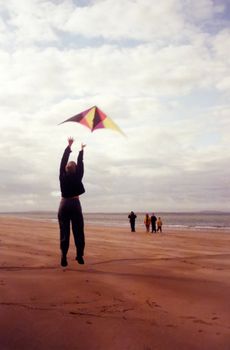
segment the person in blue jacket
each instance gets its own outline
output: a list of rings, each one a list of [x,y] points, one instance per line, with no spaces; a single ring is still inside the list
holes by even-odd
[[[76,249],[76,259],[80,265],[85,263],[83,258],[85,245],[84,228],[84,222],[81,205],[79,198],[79,196],[85,192],[85,189],[82,180],[84,173],[83,152],[85,145],[82,144],[81,149],[78,155],[77,162],[72,161],[68,162],[71,151],[71,147],[74,141],[74,138],[68,138],[68,145],[65,149],[61,160],[59,177],[61,193],[62,197],[60,203],[58,213],[58,219],[60,231],[61,265],[64,267],[68,265],[67,256],[70,239],[70,225],[71,223]]]

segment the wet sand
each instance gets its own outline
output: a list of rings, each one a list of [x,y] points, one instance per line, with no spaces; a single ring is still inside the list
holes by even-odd
[[[188,230],[167,230],[163,233],[152,234],[141,231],[134,233],[125,228],[113,228],[86,226],[86,238],[85,265],[79,265],[75,260],[75,251],[72,237],[68,260],[69,264],[67,268],[60,268],[59,235],[58,224],[48,222],[4,217],[0,217],[0,244],[1,248],[0,269],[0,346],[1,350],[16,349],[28,349],[109,350],[128,349],[132,350],[181,349],[228,350],[230,346],[230,251],[230,231]]]

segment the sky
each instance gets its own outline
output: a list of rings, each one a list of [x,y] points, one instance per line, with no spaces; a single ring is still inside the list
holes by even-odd
[[[81,197],[83,212],[176,211],[194,211],[211,210],[230,211],[230,50],[230,0],[115,0],[0,0],[0,117],[1,127],[0,150],[0,212],[57,210],[60,202],[60,192],[58,175],[60,159],[71,135],[75,140],[69,160],[76,159],[82,142],[87,144],[84,153],[85,172],[83,181],[86,191]],[[94,105],[103,110],[125,133],[125,137],[115,131],[103,129],[91,133],[89,129],[77,123],[57,124]]]

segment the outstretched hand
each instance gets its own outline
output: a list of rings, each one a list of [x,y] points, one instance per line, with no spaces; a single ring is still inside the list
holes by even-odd
[[[71,147],[74,141],[75,140],[71,137],[68,138],[68,143],[69,147]]]
[[[70,137],[68,139],[68,143],[69,147],[71,147],[74,141],[74,138]],[[81,146],[81,150],[83,150],[86,146],[87,145],[82,143]]]

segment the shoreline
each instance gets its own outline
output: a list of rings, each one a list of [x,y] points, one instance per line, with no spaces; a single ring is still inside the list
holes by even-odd
[[[163,226],[163,230],[172,231],[176,231],[189,230],[200,231],[200,232],[208,230],[214,231],[216,230],[222,232],[230,232],[230,226],[222,226],[218,225],[214,226],[208,225],[197,225],[191,226],[193,225],[173,224],[164,224]],[[21,214],[19,215],[15,215],[10,213],[8,214],[4,213],[0,213],[0,220],[2,219],[29,220],[33,221],[42,222],[58,223],[58,219],[56,218],[45,218],[33,216],[25,215],[25,216]],[[121,229],[128,229],[129,231],[130,226],[128,222],[120,224],[116,223],[98,222],[95,219],[95,223],[91,218],[90,222],[86,217],[85,221],[85,225],[90,226],[101,226],[105,228],[110,228],[115,227]],[[145,231],[145,227],[144,224],[139,223],[135,225],[139,232]]]

